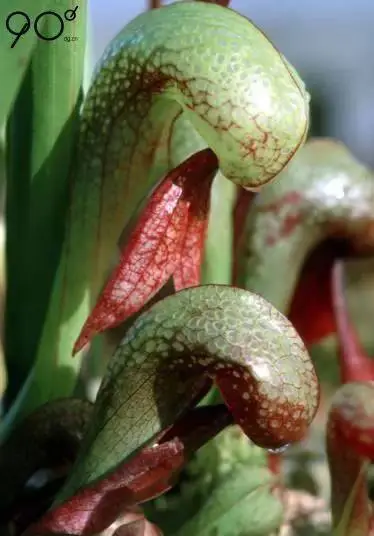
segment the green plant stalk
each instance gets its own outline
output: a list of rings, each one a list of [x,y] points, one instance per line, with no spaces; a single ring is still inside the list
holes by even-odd
[[[204,257],[202,271],[202,284],[231,284],[232,278],[232,258],[233,236],[233,208],[237,190],[234,184],[226,179],[220,172],[215,177],[212,189],[209,221],[208,230],[205,246]]]
[[[8,402],[13,399],[32,366],[44,321],[50,293],[61,252],[68,197],[69,174],[76,133],[81,93],[85,49],[86,1],[63,0],[54,3],[55,12],[61,13],[78,5],[77,16],[74,22],[66,23],[65,31],[79,39],[73,42],[66,42],[62,37],[50,42],[39,40],[32,55],[31,61],[10,117],[7,130],[7,192],[6,207],[7,241],[7,270],[8,276],[6,302],[5,341],[6,354],[10,375]],[[38,386],[32,406],[37,406],[44,389],[60,390],[68,375],[75,378],[75,371],[80,363],[72,361],[71,370],[57,370],[52,351],[50,358],[51,367],[45,370],[38,368],[36,381]],[[47,18],[43,33],[55,32],[55,28],[47,28],[53,22]]]

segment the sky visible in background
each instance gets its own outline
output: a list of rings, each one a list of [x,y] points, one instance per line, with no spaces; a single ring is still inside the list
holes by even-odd
[[[370,24],[374,25],[374,0],[231,0],[231,7],[252,19],[259,25],[268,26],[293,24],[297,23],[303,25],[312,24],[341,22],[356,24],[371,18]],[[93,31],[98,37],[95,48],[96,57],[101,53],[105,42],[99,35],[104,32],[105,36],[114,35],[129,21],[147,8],[148,4],[145,0],[90,0],[93,25]],[[164,1],[163,4],[170,4],[172,1]]]

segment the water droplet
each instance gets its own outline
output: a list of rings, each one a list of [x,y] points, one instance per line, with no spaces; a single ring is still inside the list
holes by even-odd
[[[269,452],[273,454],[280,454],[286,451],[290,445],[291,444],[286,444],[286,445],[273,449],[270,448],[266,449]]]

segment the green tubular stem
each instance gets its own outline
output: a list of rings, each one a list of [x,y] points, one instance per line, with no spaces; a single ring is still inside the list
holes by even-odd
[[[207,235],[205,243],[204,256],[202,270],[202,284],[216,283],[223,284],[230,284],[232,280],[232,260],[233,236],[232,213],[236,197],[237,190],[234,184],[229,181],[219,172],[214,180],[211,193],[210,211]]]
[[[315,139],[307,142],[275,182],[264,187],[251,206],[248,215],[238,263],[238,277],[236,283],[241,287],[259,293],[285,314],[288,314],[290,304],[304,261],[313,248],[327,238],[341,238],[347,241],[353,254],[372,254],[374,250],[374,183],[373,176],[369,170],[356,161],[343,144],[329,139]]]
[[[161,146],[176,116],[183,110],[186,118],[218,156],[221,169],[227,178],[247,188],[258,188],[273,178],[288,162],[304,141],[308,127],[309,97],[298,75],[285,59],[250,21],[232,11],[216,5],[199,2],[176,4],[143,14],[130,23],[109,45],[96,71],[83,107],[66,238],[34,369],[19,410],[20,415],[51,398],[70,394],[74,384],[69,376],[63,387],[56,393],[52,383],[39,385],[39,374],[50,375],[55,368],[68,371],[79,366],[79,357],[72,366],[71,354],[74,343],[106,277],[120,234],[141,202],[159,178],[155,173],[155,163],[162,162],[168,148]]]
[[[319,400],[318,382],[312,364],[303,344],[290,323],[264,299],[247,291],[219,285],[207,285],[183,290],[158,302],[136,320],[113,355],[96,399],[92,421],[70,479],[56,501],[61,501],[83,487],[112,471],[170,425],[200,397],[208,382],[215,381],[236,421],[253,441],[261,447],[281,446],[302,438],[314,416]]]

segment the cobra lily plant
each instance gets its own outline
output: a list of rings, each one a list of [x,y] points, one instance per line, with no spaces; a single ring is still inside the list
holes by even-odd
[[[166,491],[190,454],[234,420],[257,445],[276,449],[303,436],[317,409],[318,383],[305,348],[286,319],[262,299],[247,292],[216,285],[200,287],[200,269],[209,211],[210,186],[219,166],[233,182],[256,189],[276,175],[304,141],[308,120],[308,99],[302,83],[295,71],[255,26],[224,7],[201,3],[170,6],[142,16],[126,27],[120,54],[127,63],[132,56],[124,37],[138,34],[136,25],[145,22],[152,51],[156,53],[154,30],[164,49],[177,19],[194,29],[194,21],[201,20],[200,38],[210,40],[215,33],[208,27],[213,13],[223,20],[232,18],[245,42],[253,35],[266,54],[256,62],[265,69],[269,60],[276,70],[273,77],[275,110],[268,125],[251,119],[258,106],[254,95],[247,104],[250,114],[238,114],[229,108],[222,116],[223,122],[234,119],[240,138],[225,134],[225,127],[212,120],[207,132],[198,126],[199,139],[213,148],[203,148],[162,173],[153,161],[156,143],[163,147],[164,126],[173,118],[158,117],[158,98],[163,92],[173,104],[167,103],[165,112],[188,117],[199,126],[205,113],[198,99],[211,92],[188,84],[188,66],[185,80],[169,75],[163,61],[145,72],[138,88],[132,87],[128,97],[137,126],[143,125],[143,110],[148,115],[150,140],[145,132],[134,151],[131,140],[131,125],[125,117],[127,154],[123,161],[139,162],[140,167],[120,172],[125,178],[134,173],[144,184],[143,191],[126,200],[116,216],[111,208],[115,178],[106,193],[93,194],[80,162],[97,163],[93,154],[81,161],[82,149],[103,147],[99,139],[91,146],[91,103],[99,102],[94,94],[101,88],[100,77],[107,72],[104,64],[80,108],[85,32],[85,3],[78,4],[74,24],[76,50],[67,49],[68,38],[47,49],[38,40],[39,25],[18,36],[19,46],[4,64],[9,76],[9,98],[1,113],[6,121],[7,183],[7,279],[5,338],[10,383],[4,400],[6,411],[2,429],[2,475],[11,474],[2,494],[1,521],[6,532],[35,534],[48,533],[93,534],[106,529],[122,518],[121,531],[157,530],[144,520],[131,523],[137,504]],[[172,274],[177,293],[145,310],[127,332],[109,366],[94,406],[71,396],[83,354],[74,360],[72,356],[96,332],[112,327],[140,310]],[[258,371],[269,369],[275,353],[297,339],[297,345],[289,348],[290,359],[307,371],[281,405],[275,403],[279,391],[262,392],[263,384],[257,378]],[[105,302],[113,292],[106,290],[111,285],[121,292],[129,284],[126,302],[134,305],[123,314],[123,294],[112,309],[112,320],[94,307],[85,324],[81,324],[99,290],[123,229],[121,260],[102,293]],[[68,96],[60,117],[45,116],[47,102],[54,106],[59,44],[66,61],[60,65],[66,84],[58,88]],[[38,4],[25,15],[35,24],[44,18],[43,36],[53,32],[47,15],[72,6],[50,1],[50,5]],[[38,469],[49,467],[60,478],[42,491],[26,483]],[[226,405],[194,408],[214,382],[218,386]],[[272,335],[256,350],[255,337],[246,338],[257,314]],[[27,353],[30,360],[22,359],[23,375],[30,374],[21,391],[14,383],[15,355]],[[84,201],[105,207],[104,214],[95,216],[87,238],[82,231],[88,221]],[[31,325],[20,311],[15,314],[12,306],[21,287],[28,312],[35,306]],[[146,180],[149,172],[159,181],[138,218],[137,203],[152,187]],[[51,251],[50,261],[41,277],[28,251],[44,256]],[[51,194],[54,165],[64,160],[58,189]],[[29,129],[19,125],[26,98],[31,106]],[[31,263],[26,275],[16,271],[21,250]],[[19,218],[20,191],[28,200],[27,187],[32,192],[28,208]],[[129,83],[138,84],[138,77],[129,64],[123,68]],[[261,403],[277,426],[264,428]],[[276,140],[267,152],[267,128],[272,126]],[[104,234],[96,253],[91,248],[97,238],[97,224]],[[280,424],[286,412],[295,425],[289,430]],[[24,66],[23,77],[11,69],[12,60]],[[18,228],[30,224],[28,236],[17,238]],[[206,525],[219,523],[218,516],[204,515]],[[120,427],[113,427],[113,412],[122,414]],[[123,214],[131,208],[133,212],[133,229]],[[254,134],[261,136],[256,151],[250,138]],[[279,388],[287,382],[288,371],[279,376]],[[38,94],[47,76],[52,77],[44,92]],[[21,150],[31,158],[21,162],[17,156]],[[221,83],[213,81],[212,91],[220,92]],[[122,42],[121,34],[107,49]],[[174,81],[180,95],[172,97]],[[42,283],[34,295],[35,278]],[[54,386],[50,382],[52,372],[57,372]],[[100,130],[104,136],[108,115]],[[240,55],[247,61],[245,44]],[[187,99],[179,110],[179,97]],[[61,245],[65,218],[65,242]],[[222,84],[223,96],[230,88]],[[17,337],[11,330],[17,324]],[[211,76],[209,60],[206,74]],[[283,92],[292,100],[283,100]],[[49,203],[43,206],[43,194]],[[289,132],[290,111],[293,115]]]
[[[16,36],[1,35],[3,80],[7,80],[0,115],[5,127],[6,231],[6,273],[4,347],[8,384],[3,396],[4,413],[0,431],[0,528],[6,534],[36,536],[41,534],[143,536],[163,533],[182,536],[210,534],[268,536],[281,528],[284,504],[279,498],[279,475],[267,468],[266,453],[276,454],[305,437],[319,407],[319,383],[305,344],[311,344],[298,320],[316,316],[302,314],[256,286],[261,280],[242,248],[258,245],[257,222],[270,216],[263,253],[273,255],[271,238],[300,238],[298,226],[303,216],[314,233],[313,189],[304,200],[294,192],[295,177],[313,163],[312,184],[352,176],[361,187],[364,208],[356,219],[349,203],[325,216],[326,235],[316,234],[307,251],[331,233],[355,245],[355,253],[371,252],[371,243],[360,239],[372,223],[366,207],[371,207],[370,173],[332,143],[305,143],[309,124],[309,96],[296,70],[253,23],[229,8],[227,1],[181,2],[162,7],[154,1],[151,9],[130,22],[108,45],[90,80],[86,79],[86,2],[81,0],[72,6],[70,0],[19,1],[18,11],[28,22]],[[351,383],[369,379],[351,371],[351,340],[342,338],[343,307],[336,305],[337,331],[342,340],[343,386],[330,412],[328,447],[334,495],[332,506],[335,529],[348,536],[368,533],[371,521],[354,478],[363,467],[361,457],[342,493],[333,461],[340,437],[349,442],[354,431],[339,420]],[[85,369],[95,359],[105,364],[96,398],[88,402],[82,387]],[[198,467],[198,479],[183,492],[191,467]],[[51,16],[62,20],[63,39],[57,39]],[[104,337],[119,328],[113,353]],[[12,35],[8,7],[0,6],[0,13]],[[219,267],[213,261],[217,248],[223,250]],[[351,489],[358,493],[353,505],[346,499]],[[154,513],[164,498],[164,516]],[[225,457],[228,451],[234,453],[225,468]],[[75,18],[65,16],[74,8]]]

